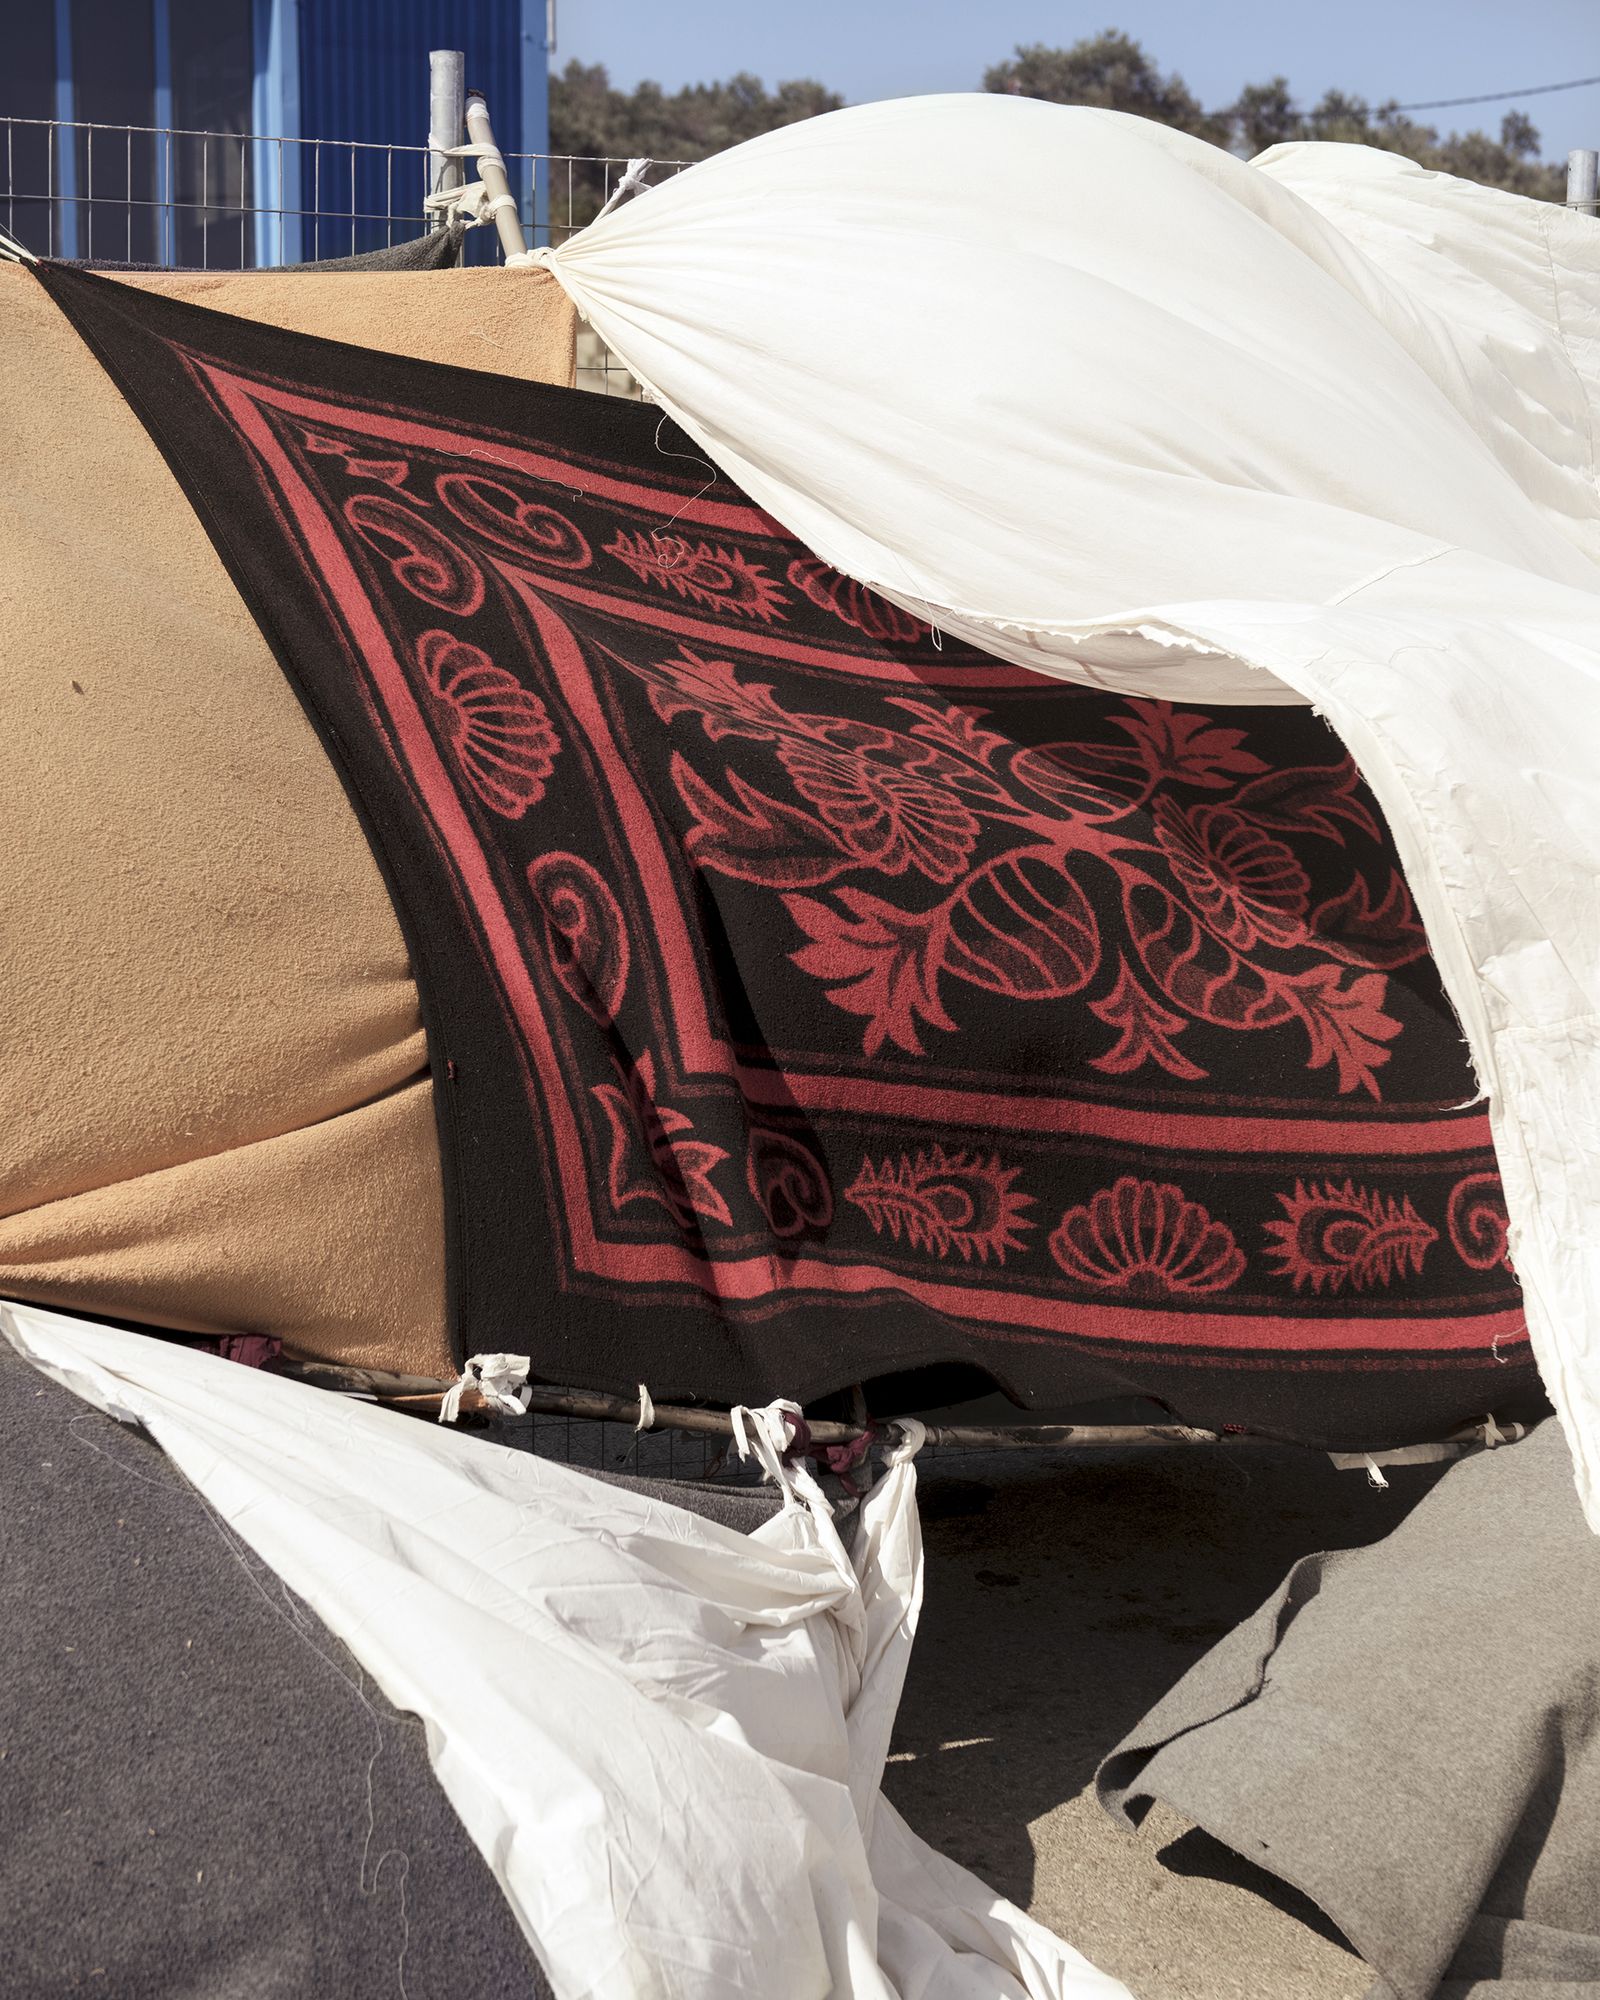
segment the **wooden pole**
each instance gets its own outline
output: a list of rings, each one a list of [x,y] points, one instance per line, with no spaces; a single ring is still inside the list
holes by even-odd
[[[1566,206],[1591,216],[1600,216],[1600,149],[1575,149],[1569,152]]]
[[[1179,1425],[1056,1425],[1000,1426],[928,1425],[928,1444],[1007,1449],[1048,1447],[1121,1448],[1142,1446],[1215,1444],[1229,1441],[1217,1433]],[[324,1387],[382,1398],[442,1398],[450,1384],[437,1379],[315,1362],[285,1364],[282,1372]],[[597,1393],[558,1390],[539,1385],[532,1390],[531,1413],[639,1425],[639,1402]],[[733,1435],[728,1413],[682,1406],[655,1405],[653,1427],[724,1439]],[[818,1420],[806,1425],[813,1444],[844,1447],[859,1442],[867,1428],[861,1424]],[[466,1399],[470,1408],[474,1392],[469,1388]]]
[[[463,162],[445,149],[458,147],[463,141],[465,106],[465,54],[458,50],[434,50],[429,53],[430,84],[429,107],[429,193],[453,190],[464,185]],[[430,231],[446,226],[446,215],[439,209],[428,210],[428,227]]]

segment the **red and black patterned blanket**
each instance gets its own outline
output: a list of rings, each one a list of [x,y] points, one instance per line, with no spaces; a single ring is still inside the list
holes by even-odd
[[[1186,1417],[1332,1445],[1401,1443],[1527,1398],[1534,1384],[1486,1119],[1386,829],[1337,739],[1305,709],[1215,709],[1106,697],[965,650],[823,566],[711,468],[655,410],[340,348],[53,270],[44,278],[166,452],[342,773],[393,891],[424,1000],[440,1114],[456,1336],[463,1350],[528,1349],[546,1380],[725,1400],[816,1395],[903,1369],[968,1363],[1034,1406],[1136,1389]]]

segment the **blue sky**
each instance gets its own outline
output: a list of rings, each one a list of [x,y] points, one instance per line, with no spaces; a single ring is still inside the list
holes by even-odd
[[[1377,101],[1434,99],[1600,74],[1600,0],[1539,0],[1520,5],[1482,0],[1345,0],[1313,7],[1298,0],[1140,0],[1140,4],[1054,5],[1046,0],[704,0],[558,0],[557,65],[574,58],[604,64],[623,88],[649,76],[670,87],[748,70],[771,82],[810,75],[857,101],[902,94],[977,88],[985,67],[1006,56],[1017,42],[1068,43],[1110,25],[1139,38],[1164,69],[1177,69],[1207,106],[1229,103],[1242,83],[1285,73],[1303,103],[1336,86]],[[1559,159],[1574,145],[1600,146],[1600,87],[1521,101],[1542,134],[1545,156]],[[1427,115],[1435,122],[1494,129],[1513,101]]]

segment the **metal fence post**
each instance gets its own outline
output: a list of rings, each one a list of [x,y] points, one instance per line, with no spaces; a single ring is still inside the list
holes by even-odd
[[[434,50],[429,53],[430,81],[429,112],[429,193],[458,189],[465,183],[464,162],[445,151],[463,143],[465,112],[465,53],[457,50]],[[441,210],[429,210],[429,230],[445,227],[446,218]]]
[[[474,93],[467,99],[466,116],[469,135],[474,143],[487,149],[477,160],[480,176],[489,197],[494,204],[493,215],[503,252],[508,262],[525,263],[529,261],[526,240],[523,233],[519,206],[511,195],[504,163],[496,147],[487,107],[481,95]]]
[[[1566,206],[1591,216],[1600,216],[1600,149],[1575,149],[1569,152]]]

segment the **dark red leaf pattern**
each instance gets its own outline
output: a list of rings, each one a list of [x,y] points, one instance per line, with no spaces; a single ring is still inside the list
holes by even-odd
[[[680,1227],[696,1227],[698,1219],[726,1225],[733,1221],[726,1199],[711,1178],[714,1171],[728,1157],[726,1149],[690,1138],[694,1123],[683,1111],[657,1102],[654,1058],[646,1051],[619,1082],[592,1086],[592,1095],[600,1102],[612,1130],[608,1185],[613,1209],[620,1212],[635,1202],[655,1203],[665,1208]]]
[[[901,643],[918,640],[927,630],[923,623],[884,598],[809,556],[792,561],[787,572],[789,582],[813,603],[873,640]]]
[[[561,745],[542,700],[475,646],[442,630],[429,630],[418,639],[418,658],[442,733],[457,764],[476,795],[493,810],[509,818],[518,818],[541,799]]]
[[[1176,1186],[1124,1175],[1085,1204],[1067,1210],[1050,1239],[1050,1252],[1067,1276],[1100,1291],[1151,1302],[1221,1292],[1233,1287],[1245,1271],[1245,1259],[1229,1228]]]
[[[813,1237],[825,1232],[833,1217],[833,1195],[826,1169],[813,1151],[792,1134],[754,1126],[750,1131],[747,1161],[747,1184],[776,1238],[785,1242],[803,1235]]]
[[[1120,963],[1115,986],[1101,1000],[1090,1003],[1091,1011],[1119,1036],[1113,1047],[1093,1060],[1093,1067],[1111,1074],[1130,1074],[1150,1063],[1182,1079],[1197,1080],[1206,1073],[1178,1050],[1172,1038],[1184,1027],[1184,1017],[1151,998],[1124,957]]]
[[[999,1156],[950,1152],[937,1144],[927,1150],[880,1161],[865,1159],[844,1197],[865,1215],[875,1231],[944,1260],[956,1253],[964,1261],[1004,1263],[1007,1253],[1024,1247],[1024,1233],[1035,1226],[1024,1214],[1034,1199],[1015,1187],[1021,1169],[1004,1167]]]
[[[1330,1294],[1392,1284],[1402,1276],[1420,1274],[1425,1253],[1439,1233],[1417,1215],[1409,1197],[1395,1197],[1345,1179],[1341,1184],[1330,1180],[1297,1182],[1292,1195],[1279,1194],[1284,1217],[1265,1224],[1269,1256],[1298,1292],[1303,1285],[1320,1294],[1325,1284]]]
[[[639,578],[718,613],[769,622],[781,613],[785,597],[760,564],[753,564],[739,552],[701,542],[692,547],[683,536],[658,532],[629,534],[621,531],[606,551],[626,565]]]

